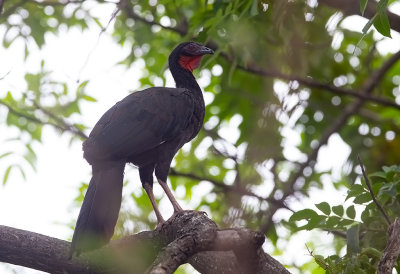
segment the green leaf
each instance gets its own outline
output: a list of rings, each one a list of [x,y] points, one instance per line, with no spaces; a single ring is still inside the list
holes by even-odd
[[[386,179],[386,173],[381,171],[377,171],[379,172],[376,172],[369,174],[369,177],[378,177],[384,179]]]
[[[346,219],[342,219],[339,223],[338,225],[342,227],[344,227],[354,224],[354,221],[352,220]]]
[[[76,91],[77,96],[78,95],[82,94],[85,88],[89,82],[90,81],[86,80],[81,83],[79,85]]]
[[[258,15],[259,11],[258,10],[258,0],[253,0],[252,6],[250,11],[250,15],[253,16],[254,16]]]
[[[30,90],[39,93],[40,91],[41,79],[41,75],[39,74],[34,74],[28,73],[25,75],[25,79],[28,85],[28,90]]]
[[[354,205],[351,205],[351,206],[347,208],[346,213],[346,214],[349,218],[354,219],[356,214],[356,213]]]
[[[279,238],[277,234],[276,227],[274,226],[272,226],[270,230],[268,232],[267,236],[268,240],[272,242],[272,243],[276,248],[278,238]]]
[[[326,227],[331,229],[335,228],[340,221],[341,219],[339,217],[335,216],[332,216],[328,218],[325,225],[326,225]]]
[[[292,222],[306,219],[310,219],[313,217],[318,216],[318,215],[314,210],[308,209],[305,209],[298,211],[294,213],[293,214],[290,218],[289,221]]]
[[[315,204],[316,207],[322,212],[327,215],[330,215],[331,211],[330,205],[326,202],[322,202],[318,204]]]
[[[364,15],[365,10],[367,6],[368,0],[360,0],[360,10],[362,15]]]
[[[381,258],[382,254],[382,252],[372,247],[366,247],[368,248],[363,248],[361,252],[361,254],[364,254],[371,258],[373,258],[377,260],[379,260]]]
[[[97,102],[97,99],[94,98],[88,95],[83,95],[82,98],[83,99],[87,101],[93,102]]]
[[[350,253],[358,253],[360,252],[359,239],[359,224],[358,224],[350,227],[347,231],[346,235],[347,247],[347,251]]]
[[[340,216],[343,216],[344,212],[344,209],[342,205],[337,205],[339,206],[334,206],[333,205],[332,210],[336,215]]]
[[[99,19],[94,17],[92,18],[98,26],[102,29],[104,28],[100,21],[98,20]]]
[[[377,6],[377,12],[379,13],[384,12],[386,11],[389,0],[379,0]]]
[[[322,215],[315,215],[311,217],[307,224],[307,225],[304,226],[305,229],[310,230],[315,229],[313,228],[321,227],[319,226],[322,222],[322,221],[326,220],[327,217]]]
[[[393,198],[394,197],[398,195],[396,188],[396,185],[392,183],[386,183],[381,187],[377,196],[380,197],[384,195],[387,195]]]
[[[368,209],[364,210],[361,214],[361,220],[365,223],[367,222],[369,217],[370,217],[370,210],[366,210]]]
[[[373,24],[377,17],[377,14],[375,14],[366,24],[363,28],[362,31],[363,34],[366,34]]]
[[[26,180],[26,176],[25,172],[21,166],[19,164],[17,167],[20,172],[20,173],[24,180]]]
[[[353,184],[348,192],[348,196],[347,194],[346,200],[352,197],[355,197],[361,195],[361,194],[366,192],[366,190],[363,185],[358,184]]]
[[[3,178],[3,185],[5,185],[9,177],[11,170],[13,167],[12,165],[8,167],[5,172]]]
[[[235,70],[237,66],[237,62],[236,58],[235,58],[232,63],[229,70],[228,79],[230,80],[228,80],[230,84],[232,82],[232,78]]]
[[[0,159],[6,157],[11,154],[13,153],[11,152],[5,152],[7,153],[2,153],[4,154],[0,155]]]
[[[371,195],[369,194],[371,193],[364,193],[360,195],[355,198],[353,202],[356,204],[363,204],[371,201],[372,199]]]
[[[377,30],[378,32],[387,37],[391,38],[391,32],[389,20],[387,14],[384,12],[379,12],[375,21],[374,22],[374,26]]]

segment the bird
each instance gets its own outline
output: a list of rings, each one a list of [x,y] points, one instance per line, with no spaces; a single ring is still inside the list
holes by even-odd
[[[107,244],[113,235],[121,204],[125,164],[129,163],[138,166],[140,181],[150,200],[157,219],[158,227],[165,222],[157,206],[153,193],[153,173],[172,204],[175,214],[183,210],[174,197],[167,184],[167,178],[172,160],[175,155],[183,145],[193,139],[198,133],[203,125],[205,113],[205,104],[202,92],[193,74],[194,70],[199,67],[203,56],[209,54],[214,54],[213,50],[197,42],[190,41],[181,43],[175,47],[169,56],[168,61],[169,68],[177,88],[159,87],[153,87],[132,93],[117,103],[103,114],[92,130],[89,136],[83,143],[83,155],[92,168],[92,175],[76,224],[71,244],[70,257],[99,248]]]

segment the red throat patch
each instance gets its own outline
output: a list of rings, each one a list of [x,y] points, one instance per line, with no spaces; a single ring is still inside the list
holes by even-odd
[[[179,64],[184,68],[190,71],[191,72],[193,72],[193,70],[199,67],[201,62],[202,56],[203,55],[195,56],[186,56],[182,55],[179,59]]]

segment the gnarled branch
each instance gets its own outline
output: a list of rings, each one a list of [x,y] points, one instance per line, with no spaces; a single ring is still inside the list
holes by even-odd
[[[391,274],[393,270],[393,267],[400,253],[400,221],[397,217],[394,222],[390,226],[388,230],[389,237],[387,245],[380,260],[378,264],[378,274]]]
[[[206,217],[203,212],[185,211],[172,217],[159,229],[152,231],[147,231],[112,241],[110,244],[98,250],[82,254],[69,260],[68,255],[70,243],[65,241],[35,233],[4,226],[0,226],[0,261],[23,266],[52,273],[173,273],[179,265],[189,262],[202,273],[289,273],[282,265],[264,252],[261,246],[265,240],[263,234],[246,229],[235,229],[219,230],[215,223]]]

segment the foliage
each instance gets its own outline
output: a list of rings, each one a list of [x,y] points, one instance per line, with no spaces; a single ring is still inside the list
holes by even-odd
[[[389,3],[389,0],[380,0],[377,6],[377,11],[375,15],[367,22],[362,31],[365,35],[372,25],[374,25],[377,31],[383,35],[387,37],[391,37],[390,30],[390,25],[388,17],[386,11],[387,11],[387,7]],[[368,4],[368,0],[360,0],[360,10],[363,15]]]
[[[173,189],[184,189],[183,201],[193,200],[200,188],[208,191],[195,205],[196,209],[208,211],[220,227],[245,226],[262,230],[271,242],[275,253],[285,253],[284,247],[277,245],[283,230],[291,236],[298,230],[333,230],[347,233],[347,241],[335,239],[337,254],[290,268],[322,273],[318,265],[326,269],[363,268],[366,262],[376,263],[376,256],[382,249],[386,228],[365,187],[358,183],[349,187],[348,197],[353,203],[348,206],[318,203],[315,209],[300,209],[294,198],[306,199],[314,189],[324,189],[330,183],[339,191],[358,180],[356,154],[360,155],[369,170],[378,170],[383,166],[387,166],[374,183],[374,190],[379,200],[390,212],[391,217],[398,216],[396,180],[387,169],[396,175],[400,139],[395,137],[400,133],[399,107],[382,104],[373,98],[399,103],[400,64],[395,62],[373,83],[369,92],[365,88],[372,77],[392,55],[379,49],[380,38],[368,29],[373,26],[383,35],[391,36],[386,11],[394,1],[380,0],[375,16],[371,17],[361,33],[348,29],[344,13],[314,1],[221,0],[207,1],[120,1],[118,5],[105,1],[27,1],[7,0],[4,4],[0,19],[3,48],[8,50],[18,43],[23,43],[25,59],[47,44],[46,36],[74,30],[97,32],[100,26],[102,35],[111,35],[117,45],[129,51],[117,65],[127,69],[144,60],[140,81],[141,88],[165,84],[169,76],[167,72],[167,57],[172,47],[185,40],[196,40],[215,48],[216,54],[205,60],[196,75],[201,81],[207,100],[205,124],[198,137],[176,155],[170,179]],[[4,182],[12,182],[10,175],[15,168],[24,174],[26,168],[34,167],[37,158],[33,144],[42,142],[42,127],[52,127],[62,134],[69,134],[71,141],[82,141],[92,128],[81,115],[82,105],[96,102],[88,81],[77,83],[56,77],[43,59],[37,72],[25,71],[25,90],[0,90],[0,120],[7,130],[16,129],[15,139],[2,142],[17,142],[22,150],[10,150],[5,146],[0,149],[0,166]],[[123,205],[116,236],[153,227],[154,223],[149,202],[143,190],[127,194],[123,202],[134,204],[134,213]],[[343,163],[332,163],[335,155],[322,158],[321,148],[327,144],[336,135],[350,152]],[[100,5],[115,15],[105,19],[93,11]],[[283,227],[280,223],[291,211],[297,211]],[[337,255],[346,243],[348,248],[345,258]],[[77,202],[81,202],[86,186],[83,182]],[[362,13],[369,1],[361,0],[360,6]],[[328,168],[319,168],[321,162],[329,163]],[[359,219],[360,204],[366,208]],[[360,93],[370,98],[360,100]],[[338,148],[339,153],[345,154],[344,148]],[[289,268],[293,260],[286,258]]]
[[[330,273],[375,273],[377,270],[377,265],[387,242],[387,237],[388,223],[374,201],[368,187],[363,183],[354,183],[348,187],[346,200],[352,200],[351,204],[346,208],[342,205],[332,206],[325,202],[314,204],[318,211],[311,209],[304,209],[296,212],[291,216],[287,225],[294,231],[320,229],[334,233],[341,237],[342,247],[346,246],[346,253],[342,257],[337,254],[326,257],[314,254],[313,255],[315,262]],[[392,222],[400,213],[400,205],[399,201],[400,191],[399,185],[400,179],[400,166],[393,165],[389,167],[384,166],[382,171],[375,172],[368,176],[372,179],[372,191],[377,201],[387,213]],[[396,269],[400,270],[400,259],[398,259]],[[299,221],[303,221],[305,223],[299,226]]]

